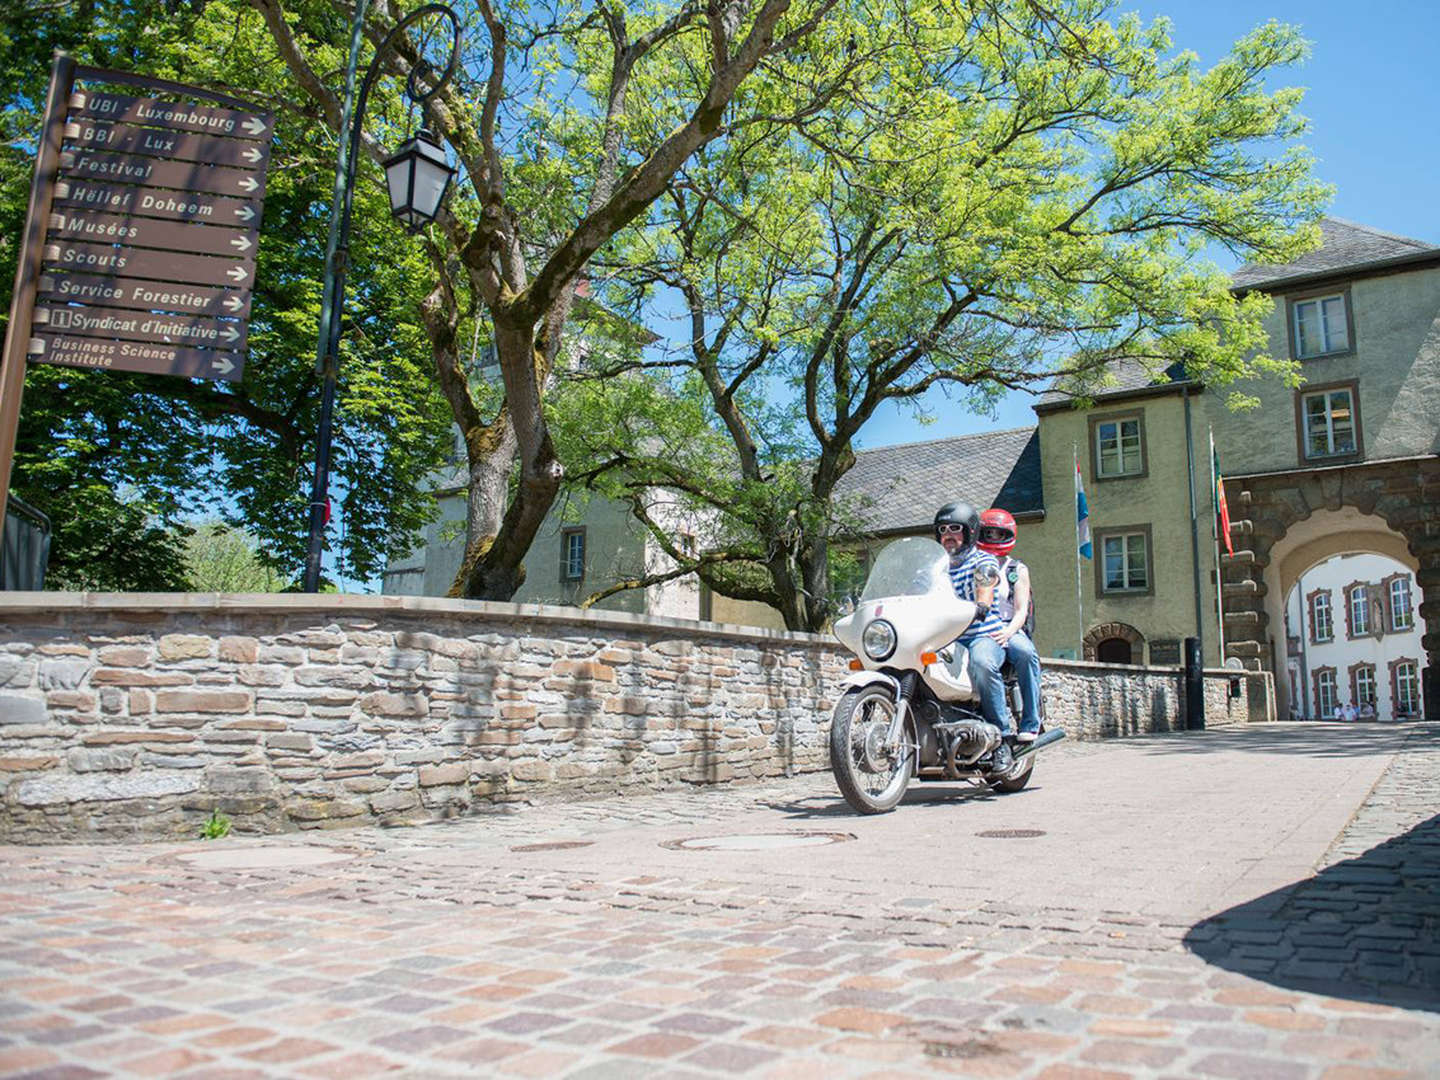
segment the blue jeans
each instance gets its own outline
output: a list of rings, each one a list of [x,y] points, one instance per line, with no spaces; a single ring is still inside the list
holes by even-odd
[[[980,696],[981,711],[986,720],[1000,728],[1002,734],[1013,734],[1013,724],[1005,696],[1004,686],[1000,671],[1005,659],[1006,652],[992,637],[982,636],[962,642],[969,650],[969,673],[971,681]]]
[[[969,670],[971,680],[980,695],[982,715],[1006,734],[1012,733],[1013,725],[1000,670],[1008,656],[1016,675],[1022,698],[1021,731],[1038,732],[1040,727],[1038,708],[1040,677],[1040,666],[1032,641],[1022,632],[1016,632],[1002,648],[991,636],[979,637],[965,643],[970,651]]]

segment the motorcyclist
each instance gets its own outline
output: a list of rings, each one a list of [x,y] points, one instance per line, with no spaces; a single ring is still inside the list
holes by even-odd
[[[959,500],[943,505],[935,515],[933,524],[936,538],[950,556],[949,576],[956,595],[977,605],[977,616],[957,640],[969,652],[968,667],[970,681],[980,695],[981,711],[986,720],[1000,729],[1004,740],[996,753],[995,769],[1007,769],[1012,753],[1010,747],[1015,735],[1000,672],[1006,653],[995,636],[1007,623],[992,605],[1000,576],[999,563],[994,555],[976,546],[980,527],[980,516],[972,506]]]
[[[980,514],[977,544],[978,548],[995,556],[999,562],[1000,577],[995,589],[994,606],[1006,623],[992,636],[1004,650],[1018,681],[1022,700],[1022,709],[1017,742],[1026,743],[1035,741],[1040,728],[1038,705],[1040,684],[1040,665],[1030,632],[1033,628],[1033,606],[1029,571],[1026,565],[1011,554],[1016,542],[1018,530],[1013,515],[1003,509],[993,508]]]

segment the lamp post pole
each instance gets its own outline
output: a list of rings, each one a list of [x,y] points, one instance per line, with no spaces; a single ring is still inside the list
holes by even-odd
[[[338,351],[342,325],[345,281],[348,268],[348,241],[352,217],[353,195],[365,108],[383,60],[394,42],[414,23],[429,15],[440,15],[450,20],[453,35],[450,56],[444,72],[432,88],[422,91],[418,79],[429,72],[421,65],[409,71],[405,91],[412,101],[422,106],[444,86],[453,73],[459,54],[460,20],[449,7],[437,3],[425,4],[402,19],[380,44],[363,79],[355,108],[351,110],[355,74],[369,0],[357,0],[352,27],[345,96],[341,117],[341,137],[328,239],[317,347],[317,369],[322,385],[314,480],[310,502],[309,535],[303,590],[311,594],[318,591],[329,503],[328,490],[333,434],[334,404],[338,378]]]

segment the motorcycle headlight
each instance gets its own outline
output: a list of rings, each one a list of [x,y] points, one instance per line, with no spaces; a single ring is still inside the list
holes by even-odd
[[[896,630],[888,620],[878,619],[867,624],[862,636],[862,646],[867,656],[874,661],[882,661],[888,659],[894,652],[897,642]]]

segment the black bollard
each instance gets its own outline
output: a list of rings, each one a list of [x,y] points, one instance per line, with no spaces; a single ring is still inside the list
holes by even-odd
[[[1205,729],[1203,675],[1202,671],[1203,663],[1200,639],[1188,636],[1184,641],[1184,650],[1185,722],[1187,730],[1201,730]]]

